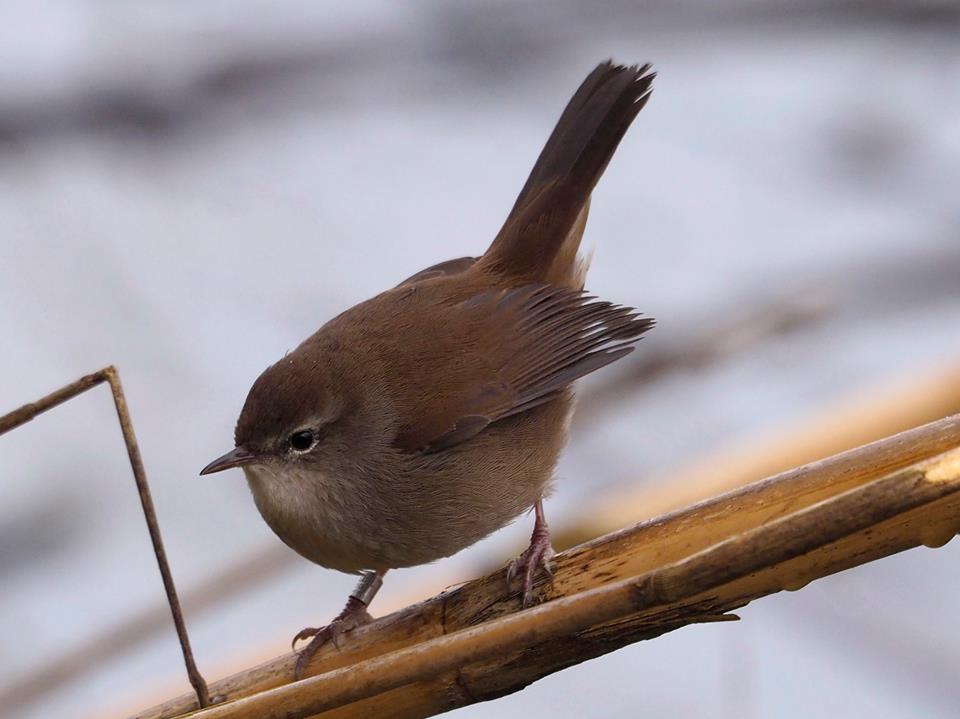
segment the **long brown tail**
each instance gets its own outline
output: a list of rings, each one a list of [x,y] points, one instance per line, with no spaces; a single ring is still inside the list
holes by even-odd
[[[561,279],[571,278],[575,272],[576,255],[585,222],[590,195],[631,123],[648,100],[654,75],[649,65],[626,67],[608,61],[599,65],[584,81],[569,102],[547,142],[505,223],[480,262],[486,269],[527,279],[565,284]]]

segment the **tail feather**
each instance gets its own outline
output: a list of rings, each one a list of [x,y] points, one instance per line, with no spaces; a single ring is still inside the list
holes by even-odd
[[[649,65],[626,67],[606,62],[598,66],[584,81],[569,102],[547,142],[504,225],[481,261],[483,268],[535,280],[567,285],[576,282],[577,252],[585,223],[590,195],[631,123],[648,100],[654,75]]]
[[[566,237],[560,245],[552,261],[540,279],[547,284],[566,287],[577,290],[583,290],[589,262],[579,259],[578,253],[588,218],[590,202],[589,198],[582,208]]]

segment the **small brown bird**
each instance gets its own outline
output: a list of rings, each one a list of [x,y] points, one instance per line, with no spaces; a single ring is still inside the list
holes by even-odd
[[[242,466],[261,515],[279,537],[302,556],[322,566],[364,575],[343,611],[328,627],[303,629],[293,640],[312,639],[298,657],[296,677],[321,644],[370,619],[367,608],[388,569],[424,564],[453,554],[504,526],[533,506],[535,524],[529,548],[509,565],[507,582],[523,574],[523,604],[531,603],[533,578],[540,567],[549,572],[553,552],[541,502],[565,440],[573,403],[572,382],[632,352],[632,344],[654,324],[631,309],[595,299],[582,291],[586,265],[577,256],[592,191],[625,133],[649,97],[653,76],[648,65],[625,67],[606,62],[589,74],[567,105],[504,224],[485,255],[441,262],[339,315],[262,374],[252,386],[235,429],[235,449],[210,463],[201,475]]]

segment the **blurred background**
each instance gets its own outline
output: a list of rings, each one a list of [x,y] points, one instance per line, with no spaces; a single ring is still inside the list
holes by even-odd
[[[253,378],[332,315],[436,261],[481,252],[496,233],[566,100],[598,61],[653,62],[659,74],[652,100],[635,123],[596,192],[585,243],[596,250],[587,287],[605,298],[638,307],[660,321],[635,355],[583,385],[581,410],[546,514],[558,531],[628,524],[718,491],[960,409],[960,83],[960,3],[952,2],[439,2],[235,2],[147,3],[71,0],[41,3],[5,2],[0,61],[0,414],[112,362],[121,372],[200,667],[209,681],[287,651],[291,634],[337,613],[355,580],[314,566],[283,547],[258,516],[239,471],[200,479],[198,469],[231,446],[233,423]],[[759,601],[741,611],[743,622],[689,627],[547,678],[516,695],[458,711],[460,717],[596,716],[657,717],[956,717],[960,655],[960,550],[954,543],[938,551],[920,549]],[[99,388],[0,439],[0,714],[13,717],[119,717],[189,689],[107,389]],[[392,573],[373,608],[380,615],[499,565],[524,545],[532,522],[528,518],[442,563]]]

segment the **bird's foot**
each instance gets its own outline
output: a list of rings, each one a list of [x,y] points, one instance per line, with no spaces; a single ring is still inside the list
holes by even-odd
[[[324,644],[331,642],[338,647],[338,638],[344,633],[371,622],[373,619],[367,610],[366,604],[356,598],[351,596],[342,612],[329,624],[324,627],[303,629],[292,639],[291,647],[296,652],[296,642],[313,637],[310,641],[298,654],[294,672],[294,680],[299,681],[302,677],[307,664]]]
[[[537,520],[531,538],[529,547],[508,565],[506,577],[508,592],[514,578],[522,572],[524,580],[523,585],[522,605],[525,609],[533,604],[533,585],[537,570],[541,567],[549,576],[553,575],[552,559],[555,553],[551,544],[550,533],[543,516],[542,506],[537,502]]]

